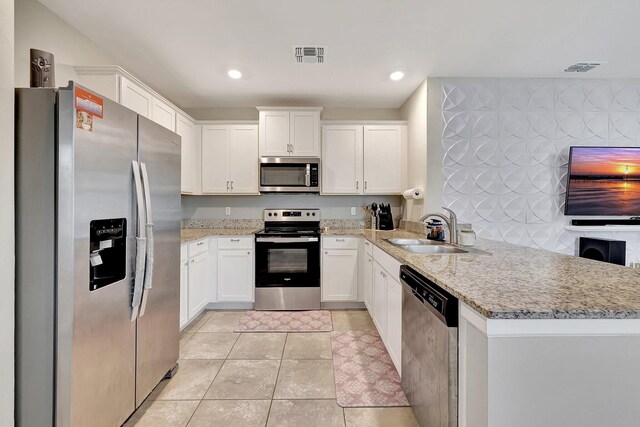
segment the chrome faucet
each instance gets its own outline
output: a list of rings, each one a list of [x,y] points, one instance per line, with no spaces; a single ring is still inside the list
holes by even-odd
[[[452,210],[445,207],[441,208],[449,213],[450,217],[448,218],[444,215],[440,213],[428,213],[421,217],[418,221],[423,222],[430,217],[437,217],[443,220],[447,226],[449,233],[449,243],[453,245],[458,245],[458,239],[457,228],[458,230],[457,216]]]

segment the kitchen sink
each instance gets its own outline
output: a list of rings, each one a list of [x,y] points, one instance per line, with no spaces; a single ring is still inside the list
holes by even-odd
[[[488,252],[469,247],[461,248],[444,242],[425,239],[397,238],[390,238],[385,240],[392,245],[411,253],[428,255],[431,254],[465,254],[490,255],[490,253]]]
[[[412,253],[421,254],[460,254],[469,253],[469,251],[458,248],[453,246],[443,245],[421,245],[404,245],[400,246],[402,249]]]
[[[443,242],[426,239],[420,239],[398,238],[385,239],[391,244],[396,246],[415,245],[442,245],[445,243]]]

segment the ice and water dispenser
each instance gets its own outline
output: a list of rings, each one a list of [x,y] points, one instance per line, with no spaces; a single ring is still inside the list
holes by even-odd
[[[114,219],[109,219],[95,220],[90,222],[90,250],[89,254],[90,266],[90,290],[93,291],[119,281],[126,277],[126,247],[127,227],[125,218],[118,218]]]

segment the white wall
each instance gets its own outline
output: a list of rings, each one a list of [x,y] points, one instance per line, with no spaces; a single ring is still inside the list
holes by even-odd
[[[429,140],[429,154],[439,161],[440,169],[429,168],[429,180],[440,178],[440,186],[431,195],[434,204],[439,189],[441,202],[455,211],[462,222],[471,222],[482,237],[575,255],[578,237],[585,236],[623,240],[627,241],[627,262],[640,262],[640,232],[579,232],[564,230],[569,221],[563,214],[569,146],[577,145],[600,146],[640,146],[640,81],[556,79],[443,79],[429,81],[431,102],[437,105],[438,114],[429,115],[429,126],[442,131]]]
[[[0,368],[0,425],[10,426],[14,424],[14,282],[14,165],[14,0],[0,0],[0,59],[0,118],[0,186]]]
[[[183,219],[262,219],[264,208],[320,208],[322,219],[365,219],[364,206],[369,205],[373,202],[391,204],[394,219],[399,218],[401,196],[325,196],[306,194],[267,194],[259,196],[182,196],[182,209]],[[225,207],[231,207],[231,215],[227,216],[225,212]],[[351,207],[356,207],[356,215],[351,215]]]
[[[400,109],[378,109],[356,108],[324,108],[322,114],[322,120],[400,120]],[[244,108],[186,108],[185,111],[194,118],[198,120],[258,120],[259,115],[258,110],[254,107],[246,107]]]
[[[400,108],[400,115],[402,120],[408,121],[408,161],[407,180],[408,188],[420,187],[425,191],[427,183],[427,93],[428,87],[426,79],[413,93]],[[424,212],[424,200],[409,200],[405,202],[405,208],[407,213],[406,218],[412,220],[417,220]]]
[[[29,48],[36,48],[53,53],[55,58],[56,86],[66,86],[68,81],[78,79],[72,67],[74,65],[120,65],[112,56],[99,47],[84,35],[72,27],[36,0],[17,0],[15,4],[15,87],[29,87]]]

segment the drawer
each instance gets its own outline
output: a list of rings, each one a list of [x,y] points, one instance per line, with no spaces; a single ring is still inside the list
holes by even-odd
[[[399,281],[399,272],[401,264],[400,262],[384,251],[377,247],[373,247],[373,256],[376,262],[388,273],[397,281]]]
[[[358,249],[358,238],[354,237],[334,236],[329,237],[323,237],[322,240],[323,249]]]
[[[188,258],[188,244],[182,244],[180,250],[180,257],[181,261],[186,261]]]
[[[253,249],[254,237],[221,237],[216,240],[218,240],[218,249]]]
[[[365,253],[371,256],[373,256],[373,243],[365,239],[364,240],[364,247]]]
[[[207,239],[203,239],[195,242],[190,243],[188,249],[188,254],[189,258],[191,258],[200,254],[207,252],[209,248],[209,240]]]

